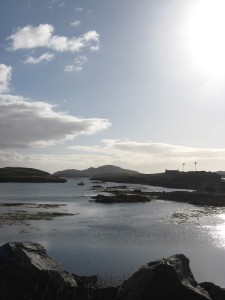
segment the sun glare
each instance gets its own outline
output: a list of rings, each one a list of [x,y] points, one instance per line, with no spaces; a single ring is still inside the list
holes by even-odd
[[[225,9],[225,0],[200,0],[195,3],[192,9],[188,25],[189,45],[191,54],[195,64],[201,71],[205,73],[213,79],[220,79],[225,78]]]

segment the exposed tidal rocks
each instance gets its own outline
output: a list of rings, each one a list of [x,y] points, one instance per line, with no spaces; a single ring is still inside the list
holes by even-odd
[[[61,209],[59,208],[64,207],[68,206],[65,204],[33,203],[29,203],[13,202],[11,203],[8,202],[4,203],[0,203],[0,227],[4,225],[25,224],[30,225],[30,221],[34,221],[51,220],[58,217],[73,216],[77,215],[79,213],[73,213],[69,212],[55,211],[55,209]]]
[[[93,197],[94,201],[92,202],[107,203],[121,203],[144,202],[148,202],[152,200],[158,200],[173,201],[183,203],[188,203],[193,205],[202,206],[225,207],[225,193],[210,193],[198,191],[187,191],[155,192],[148,192],[142,191],[138,189],[127,191],[128,190],[104,189],[103,188],[102,192],[107,193],[111,193],[111,195],[107,195],[101,194]]]
[[[158,199],[166,200],[189,203],[194,205],[205,206],[212,206],[225,207],[225,182],[220,175],[215,173],[202,171],[192,172],[166,171],[165,173],[155,174],[144,174],[124,175],[106,174],[92,177],[92,179],[98,180],[104,182],[130,183],[135,184],[141,184],[177,189],[186,189],[186,191],[160,192],[152,192],[141,193],[141,195],[147,195],[156,197]]]
[[[27,299],[34,300],[99,300],[161,300],[169,299],[174,300],[221,300],[225,299],[225,290],[210,282],[206,282],[198,284],[194,278],[189,266],[189,262],[188,258],[181,254],[176,255],[149,263],[142,267],[118,287],[104,287],[99,285],[96,276],[79,276],[68,272],[52,258],[48,256],[45,249],[39,244],[32,242],[25,242],[21,243],[11,242],[0,247],[0,300],[23,300]]]
[[[98,203],[127,203],[146,202],[150,202],[151,200],[149,196],[146,196],[134,194],[123,194],[118,193],[118,194],[111,195],[107,195],[99,194],[96,196],[94,196],[92,201]]]

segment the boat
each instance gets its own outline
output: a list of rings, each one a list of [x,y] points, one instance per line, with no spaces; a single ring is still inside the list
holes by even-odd
[[[77,184],[81,186],[85,185],[86,184],[82,181],[78,182]]]

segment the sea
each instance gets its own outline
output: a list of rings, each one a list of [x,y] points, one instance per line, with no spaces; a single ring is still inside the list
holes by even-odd
[[[210,281],[225,288],[225,208],[199,207],[188,204],[168,201],[154,200],[144,203],[133,203],[103,204],[91,202],[92,197],[103,192],[98,188],[93,186],[99,185],[103,188],[122,188],[120,184],[112,183],[97,183],[83,177],[85,185],[81,186],[77,185],[80,179],[70,179],[65,183],[0,183],[0,245],[13,241],[36,241],[45,247],[48,253],[69,271],[84,276],[97,274],[102,278],[121,281],[127,278],[143,265],[151,261],[176,254],[183,253],[189,258],[191,270],[197,282]],[[43,213],[44,211],[53,212],[61,212],[71,215],[58,216],[52,219],[24,220],[16,219],[8,220],[7,215],[11,214],[17,216],[21,213]],[[126,186],[128,190],[139,189],[143,191],[172,191],[171,189],[133,184],[121,184]],[[13,202],[23,204],[14,206]]]

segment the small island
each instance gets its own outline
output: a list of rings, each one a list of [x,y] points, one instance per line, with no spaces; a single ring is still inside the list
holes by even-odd
[[[55,175],[51,175],[50,173],[40,170],[32,168],[14,167],[7,167],[3,168],[0,168],[0,182],[13,182],[34,183],[63,183],[67,181],[65,178],[59,178],[61,177]]]

